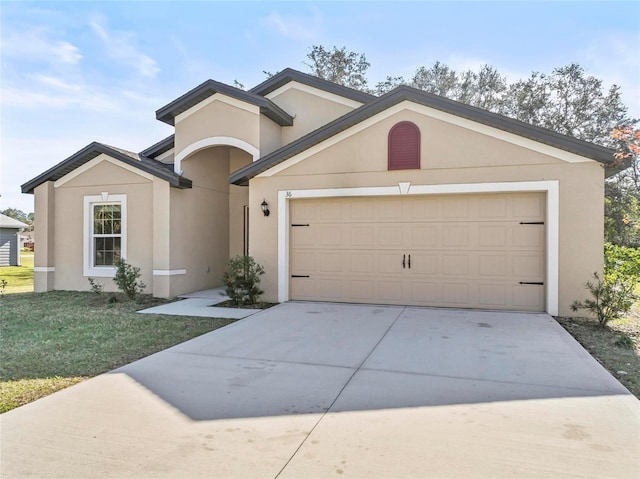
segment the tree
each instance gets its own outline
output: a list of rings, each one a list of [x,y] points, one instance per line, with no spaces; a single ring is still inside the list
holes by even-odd
[[[613,177],[608,179],[605,185],[605,237],[608,242],[621,246],[634,247],[640,247],[640,130],[633,123],[614,129],[611,135],[612,139],[617,145],[617,152],[614,156],[620,167],[629,166]]]
[[[454,95],[454,91],[458,84],[458,80],[455,71],[451,70],[448,66],[436,61],[434,65],[430,68],[420,67],[416,70],[411,82],[411,86],[440,96],[451,97]]]
[[[406,83],[403,77],[397,77],[387,76],[385,80],[377,83],[374,89],[371,93],[377,96],[385,94],[397,87]]]
[[[349,51],[344,47],[338,49],[335,45],[331,51],[322,46],[312,46],[310,52],[306,55],[310,63],[304,63],[310,67],[312,74],[318,77],[344,86],[363,91],[367,91],[367,83],[366,73],[370,65],[367,61],[365,55]]]

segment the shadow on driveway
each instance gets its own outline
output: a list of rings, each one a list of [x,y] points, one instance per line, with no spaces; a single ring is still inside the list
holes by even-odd
[[[124,373],[193,420],[208,420],[431,406],[537,399],[623,395],[629,392],[587,353],[554,319],[545,314],[494,312],[322,303],[286,303],[118,369],[112,373]]]

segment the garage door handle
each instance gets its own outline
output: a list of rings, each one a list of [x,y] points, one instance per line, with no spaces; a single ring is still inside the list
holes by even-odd
[[[519,284],[522,285],[544,285],[544,282],[526,282],[520,281]]]
[[[404,270],[406,267],[406,254],[403,254],[402,266]]]
[[[408,258],[408,268],[411,269],[411,256],[409,253]]]

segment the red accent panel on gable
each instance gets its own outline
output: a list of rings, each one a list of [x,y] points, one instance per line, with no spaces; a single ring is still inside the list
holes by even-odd
[[[388,138],[388,170],[411,169],[420,169],[420,131],[416,125],[411,122],[405,121],[396,124],[391,128]]]

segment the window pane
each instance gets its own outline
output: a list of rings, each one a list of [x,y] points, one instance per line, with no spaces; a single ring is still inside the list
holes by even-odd
[[[121,205],[95,205],[93,210],[94,224],[94,234],[121,234]]]
[[[112,266],[121,256],[121,237],[99,237],[94,239],[94,246],[95,250],[94,265],[97,266]]]

